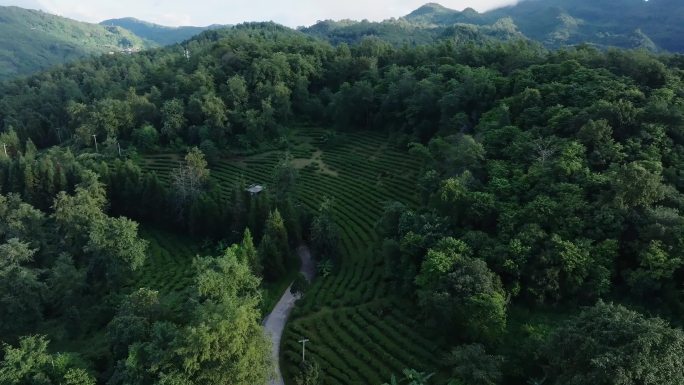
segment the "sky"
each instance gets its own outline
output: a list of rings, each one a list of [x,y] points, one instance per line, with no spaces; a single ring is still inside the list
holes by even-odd
[[[110,18],[133,17],[159,24],[173,26],[186,25],[235,24],[247,21],[273,21],[292,27],[313,25],[319,20],[334,19],[346,19],[379,21],[393,17],[402,17],[430,0],[246,0],[0,0],[0,5],[14,5],[26,8],[39,9],[73,19],[96,23]],[[444,0],[439,3],[449,8],[460,10],[471,7],[479,11],[484,11],[504,5],[515,3],[517,0]]]

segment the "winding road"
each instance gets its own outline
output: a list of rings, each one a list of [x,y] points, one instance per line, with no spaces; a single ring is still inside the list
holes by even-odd
[[[280,344],[284,328],[290,313],[293,308],[298,297],[293,295],[290,290],[291,284],[278,302],[271,313],[264,320],[263,325],[266,332],[270,337],[272,341],[272,353],[275,364],[275,378],[269,382],[269,385],[284,385],[279,364],[280,348]],[[315,267],[308,246],[300,246],[297,251],[301,261],[301,267],[300,272],[310,281],[315,277]]]

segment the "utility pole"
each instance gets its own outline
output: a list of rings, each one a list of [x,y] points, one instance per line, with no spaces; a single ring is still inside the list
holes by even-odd
[[[98,147],[96,135],[91,135],[93,136],[96,150],[96,152],[100,152],[98,150]]]
[[[307,342],[309,342],[309,339],[302,339],[304,340],[300,340],[299,343],[302,343],[302,361],[305,361],[305,347]]]

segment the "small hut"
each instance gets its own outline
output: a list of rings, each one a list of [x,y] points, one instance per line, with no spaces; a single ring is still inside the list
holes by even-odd
[[[255,184],[251,185],[245,190],[250,193],[251,196],[255,196],[261,193],[264,189],[264,187],[260,185]]]

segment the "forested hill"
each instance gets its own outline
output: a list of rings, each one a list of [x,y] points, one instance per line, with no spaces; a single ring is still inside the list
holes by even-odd
[[[550,47],[587,42],[601,46],[616,46],[624,48],[637,48],[658,49],[676,52],[684,52],[684,44],[679,37],[684,31],[684,2],[668,0],[542,0],[526,0],[513,7],[504,8],[485,14],[491,18],[498,18],[504,15],[511,17],[519,27],[528,37],[542,42]]]
[[[429,44],[437,40],[449,39],[459,43],[464,42],[482,44],[487,42],[526,39],[524,35],[518,31],[510,18],[495,20],[490,24],[483,24],[479,25],[466,23],[460,23],[438,26],[430,26],[403,19],[392,19],[381,22],[362,21],[358,22],[348,20],[340,21],[329,20],[320,22],[308,28],[300,29],[306,34],[327,40],[334,44],[345,43],[354,43],[369,37],[374,37],[397,46],[408,45],[422,45]]]
[[[80,22],[39,11],[25,9],[17,7],[0,7],[0,80],[31,73],[90,55],[111,52],[119,52],[127,49],[138,50],[146,48],[152,45],[130,32],[120,27],[110,27]]]
[[[99,23],[104,26],[116,26],[121,27],[130,31],[142,38],[153,42],[161,46],[182,42],[208,29],[217,29],[225,26],[215,25],[204,27],[189,26],[171,27],[160,25],[132,18],[122,18],[118,19],[110,19]]]
[[[379,22],[342,20],[338,21],[326,20],[301,30],[308,35],[325,39],[334,44],[357,42],[367,37],[376,37],[396,46],[429,44],[436,40],[448,39],[456,43],[468,42],[483,43],[499,40],[532,39],[553,49],[565,46],[586,43],[602,47],[638,48],[653,51],[684,52],[684,42],[679,38],[684,32],[684,3],[672,0],[569,0],[525,0],[516,5],[481,13],[469,8],[463,11],[452,10],[435,3],[426,4],[408,15]],[[184,41],[206,30],[225,27],[217,25],[204,27],[167,27],[132,18],[104,20],[100,25],[79,22],[42,12],[13,7],[0,7],[0,80],[31,73],[89,55],[168,45]]]
[[[357,41],[365,37],[374,36],[398,45],[426,43],[433,39],[452,37],[461,42],[465,36],[479,42],[490,38],[507,39],[525,37],[538,41],[550,48],[586,43],[602,47],[639,48],[653,51],[664,50],[674,52],[684,52],[684,44],[679,37],[684,31],[684,3],[670,0],[654,0],[650,1],[634,0],[526,0],[515,5],[481,13],[469,8],[462,11],[453,10],[436,3],[429,3],[401,18],[386,20],[382,22],[324,21],[303,30],[313,35],[326,38],[334,43]]]

